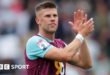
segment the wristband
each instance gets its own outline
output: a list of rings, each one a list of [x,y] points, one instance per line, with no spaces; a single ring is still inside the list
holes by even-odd
[[[75,38],[79,40],[80,40],[81,44],[84,40],[84,38],[81,34],[77,34]]]

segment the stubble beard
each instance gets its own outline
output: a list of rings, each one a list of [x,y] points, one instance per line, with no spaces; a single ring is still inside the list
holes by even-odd
[[[49,28],[47,28],[43,30],[48,34],[55,34],[55,33],[57,30],[57,28],[53,29]]]
[[[48,34],[55,34],[56,30],[46,30],[44,31]]]

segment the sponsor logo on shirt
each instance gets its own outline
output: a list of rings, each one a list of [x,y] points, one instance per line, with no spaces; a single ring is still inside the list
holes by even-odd
[[[42,39],[38,41],[37,44],[41,49],[45,50],[51,45],[45,40]]]

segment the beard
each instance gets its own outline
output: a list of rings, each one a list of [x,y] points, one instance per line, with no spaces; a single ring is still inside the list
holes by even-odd
[[[55,30],[45,30],[46,33],[51,34],[53,34],[57,31]]]
[[[43,30],[48,34],[54,34],[57,30],[57,28],[47,28]]]
[[[57,32],[58,25],[53,25],[49,24],[47,25],[40,25],[39,29],[40,29],[44,32],[48,34],[55,34],[56,30]]]

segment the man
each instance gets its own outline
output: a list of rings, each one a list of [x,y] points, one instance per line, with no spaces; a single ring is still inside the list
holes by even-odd
[[[36,17],[36,23],[38,24],[39,30],[38,34],[31,37],[28,41],[26,45],[26,50],[25,54],[26,64],[30,65],[29,66],[29,70],[28,68],[27,71],[28,75],[65,75],[65,62],[72,64],[85,69],[91,68],[92,64],[91,60],[86,43],[85,38],[87,36],[94,30],[94,26],[93,21],[92,19],[87,20],[87,15],[81,10],[77,10],[79,11],[74,12],[74,23],[70,21],[69,23],[72,27],[72,30],[76,32],[77,34],[75,38],[70,44],[66,45],[65,44],[62,40],[56,39],[55,38],[55,33],[57,29],[58,25],[58,14],[56,4],[52,2],[46,1],[47,2],[43,2],[37,5],[35,9]]]

